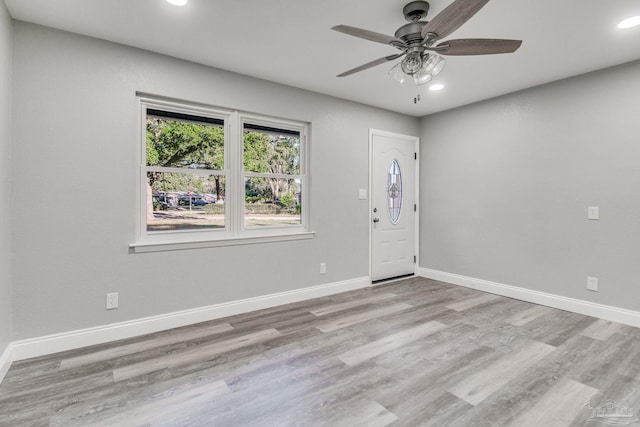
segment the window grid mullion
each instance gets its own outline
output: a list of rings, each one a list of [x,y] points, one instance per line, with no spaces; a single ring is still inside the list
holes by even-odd
[[[182,168],[166,167],[160,166],[143,166],[143,170],[146,172],[171,173],[183,174],[204,175],[221,175],[228,176],[230,171],[227,169],[220,170],[210,169]]]
[[[261,178],[284,179],[303,179],[305,176],[298,174],[277,174],[261,173],[247,172],[243,172],[243,177],[250,178]]]
[[[239,236],[243,230],[243,220],[242,216],[244,207],[244,181],[241,174],[243,154],[242,134],[240,127],[239,113],[236,111],[230,115],[229,134],[229,147],[228,154],[232,172],[230,180],[231,180],[230,202],[228,210],[230,219],[231,231],[232,235]]]

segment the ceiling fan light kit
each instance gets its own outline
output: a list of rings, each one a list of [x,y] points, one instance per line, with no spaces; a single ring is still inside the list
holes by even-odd
[[[433,77],[433,75],[427,72],[423,69],[420,70],[412,75],[415,84],[418,85],[422,85],[427,83],[431,81]]]
[[[422,56],[420,52],[409,52],[401,62],[401,67],[403,72],[408,75],[412,75],[418,72],[422,67],[423,63]]]
[[[458,56],[514,53],[520,46],[523,41],[500,39],[463,39],[449,40],[435,45],[436,42],[450,35],[479,11],[490,0],[455,0],[430,21],[422,21],[429,9],[429,2],[418,0],[406,4],[403,9],[403,14],[409,23],[402,26],[395,32],[393,37],[384,34],[345,25],[337,25],[331,29],[349,35],[380,43],[387,44],[399,49],[401,53],[380,58],[342,73],[337,77],[344,77],[405,56],[400,62],[390,69],[389,75],[402,84],[410,76],[416,85],[422,85],[429,82],[442,71],[446,62],[440,55],[454,55]]]
[[[389,70],[388,74],[397,81],[401,84],[406,80],[406,76],[402,70],[401,65],[401,63],[397,63]]]

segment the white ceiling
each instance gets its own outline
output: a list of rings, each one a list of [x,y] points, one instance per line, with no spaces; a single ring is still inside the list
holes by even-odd
[[[409,0],[191,0],[185,7],[173,6],[162,0],[4,0],[13,18],[137,47],[191,61],[415,116],[426,115],[548,82],[635,60],[640,59],[640,27],[620,31],[616,26],[621,19],[640,14],[640,2],[636,0],[597,1],[593,0],[492,0],[476,15],[448,38],[506,38],[523,40],[523,46],[514,54],[464,57],[447,57],[447,67],[433,82],[446,85],[443,91],[431,92],[408,81],[401,85],[386,74],[394,63],[385,64],[345,78],[335,78],[337,74],[374,59],[399,52],[392,47],[356,38],[330,30],[333,25],[345,24],[391,35],[405,22],[401,9]],[[428,21],[453,0],[432,0]],[[419,92],[422,100],[414,105],[414,98]]]

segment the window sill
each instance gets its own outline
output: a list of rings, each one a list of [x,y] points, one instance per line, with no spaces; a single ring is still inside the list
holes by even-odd
[[[130,250],[136,253],[143,253],[192,249],[242,245],[267,243],[310,239],[315,236],[316,232],[297,232],[288,234],[276,234],[261,236],[251,236],[235,237],[216,240],[173,241],[153,241],[133,243],[129,245]]]

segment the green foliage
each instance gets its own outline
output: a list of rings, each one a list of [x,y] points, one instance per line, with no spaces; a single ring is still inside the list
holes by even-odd
[[[271,200],[269,198],[265,198],[261,196],[246,196],[245,199],[246,203],[251,204],[260,203],[264,203]]]
[[[224,169],[224,129],[220,126],[154,117],[147,117],[146,166],[153,166],[218,170]],[[300,142],[298,137],[255,131],[245,131],[244,136],[244,170],[257,173],[286,174],[300,174]],[[220,176],[206,178],[189,174],[148,172],[149,183],[154,191],[193,191],[203,193],[215,193],[220,199],[224,198],[224,184]],[[259,202],[280,199],[285,208],[295,205],[295,192],[299,190],[297,185],[291,180],[272,178],[250,178],[245,185],[245,193],[247,197]]]
[[[297,137],[250,131],[244,131],[244,167],[245,171],[260,173],[285,174],[300,174],[300,141]],[[292,191],[287,180],[272,178],[253,178],[247,182],[246,189],[247,196],[255,197],[259,196],[265,199],[275,200],[288,191]]]
[[[250,131],[244,131],[244,170],[249,172],[264,173],[293,174],[299,174],[299,163],[300,149],[299,138],[290,136],[277,135],[266,133]]]
[[[299,173],[299,143],[298,138],[286,137],[283,136],[277,137],[272,136],[270,141],[271,149],[269,163],[269,172],[276,174],[295,174]]]
[[[155,146],[155,136],[152,131],[147,130],[146,145],[147,165],[157,165],[160,161],[158,152]]]
[[[222,127],[211,125],[156,118],[147,118],[147,166],[183,167],[193,167],[219,170],[224,168],[224,132]]]
[[[257,201],[262,201],[273,200],[273,196],[271,193],[271,188],[267,179],[265,178],[254,178],[256,177],[245,180],[245,196],[250,197]]]
[[[152,185],[152,191],[166,191],[170,192],[187,191],[193,191],[197,193],[211,193],[214,187],[214,183],[209,180],[205,180],[198,176],[189,174],[167,173],[156,173],[156,176]]]
[[[152,117],[147,117],[146,165],[153,166],[207,169],[220,170],[224,168],[224,129],[219,126]],[[219,176],[205,178],[182,174],[152,173],[148,175],[149,183],[155,191],[192,191],[214,193],[220,198],[224,197],[224,190]]]
[[[154,200],[153,203],[153,210],[156,211],[167,210],[167,206],[159,202]]]
[[[270,147],[269,135],[263,133],[251,132],[244,132],[244,144],[243,148],[244,152],[244,170],[247,171],[261,173],[268,172],[269,168]]]
[[[282,194],[279,199],[280,202],[284,207],[289,208],[293,206],[296,202],[296,196],[290,192],[289,192]]]

